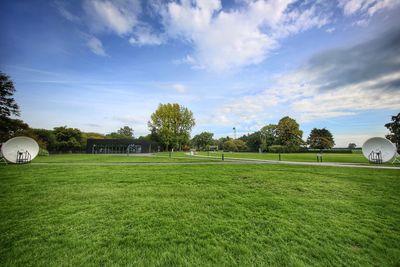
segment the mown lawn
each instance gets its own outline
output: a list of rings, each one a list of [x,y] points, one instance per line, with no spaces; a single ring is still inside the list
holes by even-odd
[[[294,266],[400,266],[400,171],[325,167],[271,165],[97,165],[46,165],[0,166],[0,266],[58,266],[62,265],[77,266],[121,265],[142,266],[175,266],[180,265],[213,266],[247,266],[251,265]]]
[[[49,156],[43,156],[37,157],[32,161],[35,163],[119,163],[117,162],[123,163],[138,162],[136,163],[144,162],[142,163],[153,162],[183,162],[216,161],[217,159],[208,158],[203,158],[189,157],[185,158],[179,157],[169,157],[169,154],[163,153],[158,154],[142,156],[143,155],[134,155],[128,156],[125,154],[53,154]]]

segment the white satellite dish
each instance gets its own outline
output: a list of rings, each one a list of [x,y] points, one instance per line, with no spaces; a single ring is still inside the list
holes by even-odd
[[[1,151],[4,157],[8,162],[15,163],[28,163],[32,160],[38,155],[39,151],[39,146],[34,139],[27,137],[21,136],[10,139],[1,146]]]
[[[362,148],[362,152],[365,158],[367,158],[370,162],[377,163],[383,163],[391,161],[396,156],[397,150],[395,145],[387,139],[379,137],[374,137],[369,139],[363,144]]]

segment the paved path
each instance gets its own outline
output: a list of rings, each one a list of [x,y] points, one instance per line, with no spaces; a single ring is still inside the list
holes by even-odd
[[[334,167],[359,168],[380,169],[389,169],[400,170],[400,167],[389,166],[364,165],[345,163],[335,163],[325,162],[321,163],[313,162],[298,162],[284,161],[264,160],[242,159],[236,159],[234,160],[228,159],[225,161],[216,161],[204,162],[200,161],[196,162],[68,162],[53,162],[33,163],[30,164],[34,165],[92,165],[96,166],[119,165],[230,165],[245,164],[249,165],[253,164],[270,164],[293,165],[317,166]]]

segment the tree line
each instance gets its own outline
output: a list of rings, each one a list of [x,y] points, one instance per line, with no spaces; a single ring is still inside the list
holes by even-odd
[[[273,152],[297,152],[309,149],[330,149],[336,144],[332,134],[327,128],[313,128],[305,142],[303,138],[303,132],[296,120],[287,116],[280,119],[277,124],[268,124],[257,131],[234,139],[228,136],[214,140],[214,134],[210,132],[203,132],[191,138],[191,132],[196,123],[193,114],[188,108],[176,103],[159,104],[155,112],[151,115],[148,124],[150,134],[138,137],[139,140],[155,141],[160,144],[161,150],[187,150],[194,148],[199,150],[220,149],[228,151],[250,151]],[[135,140],[133,129],[128,126],[123,127],[114,132],[107,134],[91,132],[84,132],[78,129],[65,126],[56,127],[51,130],[30,128],[28,124],[17,118],[20,114],[19,107],[13,96],[15,89],[13,81],[5,74],[0,72],[0,143],[4,142],[13,137],[22,135],[29,136],[37,140],[41,148],[51,151],[68,152],[76,152],[85,150],[87,139],[91,138],[104,139],[109,138],[113,139],[120,138]],[[392,118],[392,122],[385,124],[391,133],[385,136],[400,148],[400,113]],[[356,144],[350,142],[349,149],[355,148]]]
[[[192,140],[192,144],[198,149],[202,150],[206,150],[211,146],[217,146],[227,151],[244,151],[277,152],[296,152],[304,150],[307,146],[312,149],[331,149],[335,144],[333,136],[330,131],[324,128],[320,129],[314,128],[307,139],[307,141],[303,141],[303,132],[295,119],[286,116],[279,120],[278,124],[270,124],[266,125],[256,132],[242,136],[237,139],[233,139],[229,137],[221,138],[217,140],[213,138],[213,134],[208,132],[204,132],[195,136]]]

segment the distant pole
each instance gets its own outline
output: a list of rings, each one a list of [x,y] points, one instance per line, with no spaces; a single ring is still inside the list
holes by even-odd
[[[236,127],[233,127],[234,135],[234,139],[236,139],[237,138],[236,133]]]
[[[322,153],[318,153],[317,156],[317,162],[322,162]]]
[[[222,151],[222,161],[224,161],[224,153]]]

